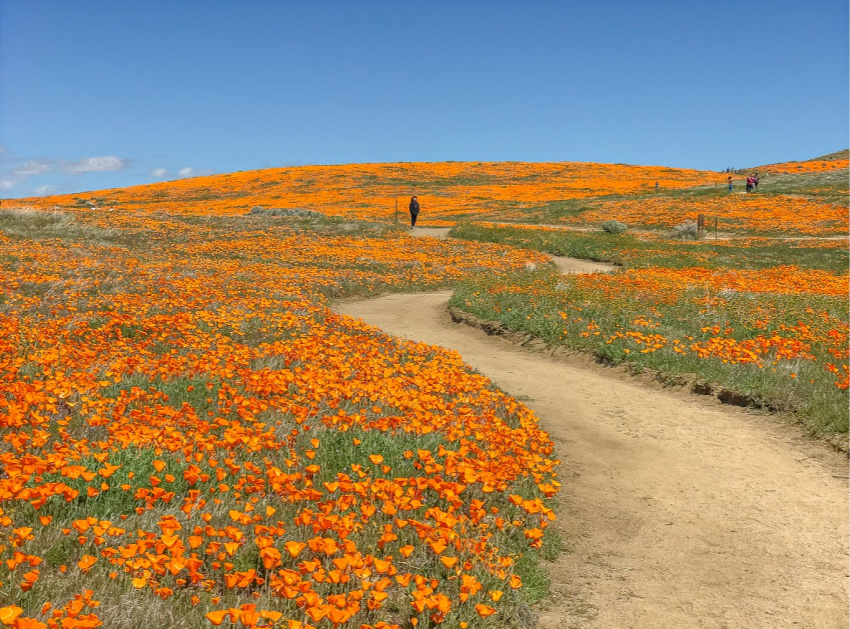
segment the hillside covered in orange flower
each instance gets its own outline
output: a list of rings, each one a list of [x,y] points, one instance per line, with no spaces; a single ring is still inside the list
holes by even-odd
[[[510,209],[527,205],[541,205],[561,199],[579,199],[611,194],[628,195],[645,193],[654,189],[655,182],[662,179],[668,187],[683,188],[712,182],[718,178],[717,173],[673,168],[586,163],[460,162],[436,163],[362,164],[280,168],[200,177],[114,190],[17,200],[12,204],[40,208],[84,206],[92,203],[101,208],[109,207],[119,212],[137,208],[144,211],[186,214],[244,214],[255,206],[307,209],[354,218],[388,221],[393,218],[396,197],[403,212],[412,194],[418,195],[427,219],[455,220],[467,216],[487,216],[504,220],[519,220],[524,214]]]
[[[3,206],[83,212],[97,208],[88,221],[103,219],[113,226],[126,213],[185,215],[242,215],[256,207],[311,210],[330,216],[404,223],[408,199],[416,193],[423,210],[421,220],[430,225],[451,225],[463,219],[595,227],[612,218],[648,230],[666,229],[702,214],[724,231],[747,234],[836,235],[847,234],[847,157],[761,167],[762,182],[755,194],[744,194],[743,175],[733,174],[733,191],[728,191],[727,173],[649,166],[585,163],[462,162],[337,165],[279,168],[200,177],[113,190],[4,201]],[[787,187],[793,181],[793,194]]]

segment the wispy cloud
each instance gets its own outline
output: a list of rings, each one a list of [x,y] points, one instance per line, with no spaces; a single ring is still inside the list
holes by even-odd
[[[34,195],[39,196],[43,196],[51,194],[55,192],[59,188],[55,185],[48,184],[46,185],[39,186],[33,189]]]
[[[160,178],[165,176],[167,172],[168,171],[164,168],[155,168],[151,173],[152,178],[153,177]]]
[[[0,190],[10,190],[23,184],[31,177],[46,175],[62,175],[81,176],[91,172],[103,172],[124,170],[130,165],[131,160],[120,158],[113,155],[86,157],[75,160],[56,159],[43,157],[28,159],[17,157],[4,145],[0,145],[0,164],[5,165],[0,173]],[[49,194],[55,191],[56,186],[50,184],[37,187],[32,191],[37,195]]]
[[[25,177],[57,172],[65,174],[76,175],[92,172],[117,171],[125,169],[129,164],[129,160],[113,156],[84,157],[76,161],[58,160],[47,158],[37,158],[28,160],[13,170],[12,174],[16,176]]]
[[[101,157],[91,157],[83,158],[75,162],[66,163],[62,163],[61,167],[62,171],[68,174],[80,174],[90,172],[116,171],[125,169],[129,164],[129,160],[119,158],[115,156],[103,156]]]
[[[192,167],[186,167],[178,170],[178,176],[182,178],[213,175],[215,171],[211,169],[204,169],[198,170]]]
[[[16,168],[12,172],[13,176],[26,177],[54,172],[56,168],[57,161],[45,158],[27,160],[24,164]]]

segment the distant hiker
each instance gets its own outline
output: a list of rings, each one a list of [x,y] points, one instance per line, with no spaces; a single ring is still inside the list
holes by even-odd
[[[728,188],[731,193],[733,189],[733,181],[731,175],[727,177],[728,184]]]
[[[413,196],[410,201],[409,208],[411,219],[411,228],[414,228],[420,211],[420,207],[417,196]]]
[[[659,189],[659,183],[657,180],[655,183],[655,187],[656,193]]]
[[[752,176],[748,176],[746,180],[746,192],[748,193],[752,191],[753,187],[753,178]]]
[[[754,188],[757,188],[759,184],[759,177],[758,173],[755,173],[753,178]]]

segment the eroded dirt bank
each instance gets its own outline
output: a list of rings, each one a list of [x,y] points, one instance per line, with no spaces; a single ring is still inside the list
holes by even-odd
[[[450,293],[393,296],[338,305],[338,312],[361,318],[388,333],[457,350],[464,360],[532,408],[556,443],[563,464],[558,526],[569,548],[551,567],[553,595],[540,606],[540,628],[670,629],[687,628],[846,628],[848,624],[848,495],[846,459],[798,438],[797,431],[716,402],[635,382],[620,372],[579,361],[575,364],[528,352],[474,329],[453,323],[445,308]]]

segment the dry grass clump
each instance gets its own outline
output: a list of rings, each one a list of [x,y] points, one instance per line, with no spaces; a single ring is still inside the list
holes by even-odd
[[[698,240],[700,235],[697,222],[689,219],[682,223],[673,227],[671,234],[671,237],[679,240]]]

